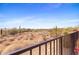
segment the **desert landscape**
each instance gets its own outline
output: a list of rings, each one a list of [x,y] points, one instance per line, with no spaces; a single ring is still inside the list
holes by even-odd
[[[3,54],[11,51],[25,47],[28,45],[37,43],[44,40],[45,39],[50,38],[50,36],[48,32],[24,32],[22,33],[18,33],[14,35],[9,35],[2,37],[0,37],[0,53]]]
[[[22,28],[21,30],[19,29],[15,30],[17,29],[2,30],[0,32],[1,33],[0,40],[0,54],[6,54],[13,51],[26,47],[30,45],[35,44],[40,42],[45,41],[52,37],[54,38],[55,37],[57,36],[55,35],[60,36],[58,35],[62,36],[60,35],[66,35],[72,32],[74,32],[74,28],[72,29],[73,28],[65,28],[67,29],[57,28],[58,29],[55,28],[51,29],[35,29],[37,30],[33,29],[26,29],[24,32]],[[38,54],[37,51],[38,53],[38,49],[37,47],[34,53],[35,55]],[[43,45],[42,48],[42,54],[44,54],[44,50],[45,50]],[[49,51],[50,47],[48,43],[48,55],[49,53],[50,49]],[[28,52],[26,53],[26,52],[22,54],[28,54]],[[77,28],[75,28],[75,29],[79,29]],[[53,50],[53,47],[52,48]]]
[[[79,33],[78,35],[79,29],[79,4],[77,3],[0,3],[0,55],[18,55],[20,54],[25,55],[29,55],[30,52],[30,55],[39,55],[37,54],[42,55],[50,55],[48,54],[53,55],[51,54],[56,55],[65,55],[63,54],[68,55],[75,54],[74,50],[75,48],[79,48],[79,35],[78,37]],[[12,54],[11,54],[12,52],[16,52]],[[30,48],[31,47],[33,48]],[[25,48],[27,49],[24,49]]]

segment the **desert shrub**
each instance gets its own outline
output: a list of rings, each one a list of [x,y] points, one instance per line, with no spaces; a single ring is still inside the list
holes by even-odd
[[[68,33],[69,32],[64,32],[64,35],[67,35]]]
[[[26,29],[26,32],[32,32],[32,29]]]
[[[12,28],[14,29],[9,30],[9,34],[12,35],[14,35],[18,33],[18,30],[16,28]]]
[[[43,40],[46,41],[46,35],[43,35],[42,33]]]

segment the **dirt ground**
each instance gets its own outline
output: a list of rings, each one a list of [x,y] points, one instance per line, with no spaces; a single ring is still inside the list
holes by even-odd
[[[5,37],[0,37],[0,54],[6,54],[10,52],[15,51],[15,50],[20,49],[27,46],[28,45],[37,43],[41,41],[45,41],[43,40],[46,39],[50,38],[50,34],[47,32],[24,32],[24,33],[13,35],[3,36]],[[35,51],[34,54],[36,53]]]

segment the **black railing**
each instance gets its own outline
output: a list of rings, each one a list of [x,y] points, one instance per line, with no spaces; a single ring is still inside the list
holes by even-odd
[[[45,47],[45,51],[43,51],[46,56],[48,54],[47,50],[48,51],[47,47],[48,49],[48,42],[49,44],[49,48],[50,46],[49,51],[51,56],[52,54],[55,55],[74,55],[75,54],[74,50],[76,43],[77,39],[78,41],[79,35],[78,34],[79,32],[78,31],[64,36],[62,36],[55,38],[50,38],[49,40],[43,41],[39,43],[29,46],[26,47],[12,52],[6,54],[13,55],[18,55],[28,51],[30,51],[29,54],[29,55],[33,55],[33,51],[34,53],[35,51],[34,52],[33,49],[38,47],[39,49],[38,50],[38,54],[41,55],[42,51],[42,45],[46,45],[43,47]]]

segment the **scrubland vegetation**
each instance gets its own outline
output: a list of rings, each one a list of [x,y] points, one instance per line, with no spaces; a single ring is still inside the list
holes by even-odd
[[[59,28],[55,27],[57,28],[47,29],[32,29],[18,28],[20,29],[14,28],[10,29],[4,28],[5,29],[0,29],[0,54],[5,54],[12,51],[22,48],[31,44],[34,44],[39,42],[42,41],[46,40],[51,37],[55,37],[63,35],[66,35],[72,32],[77,31],[79,27],[77,26],[78,27],[73,27],[63,28]]]

